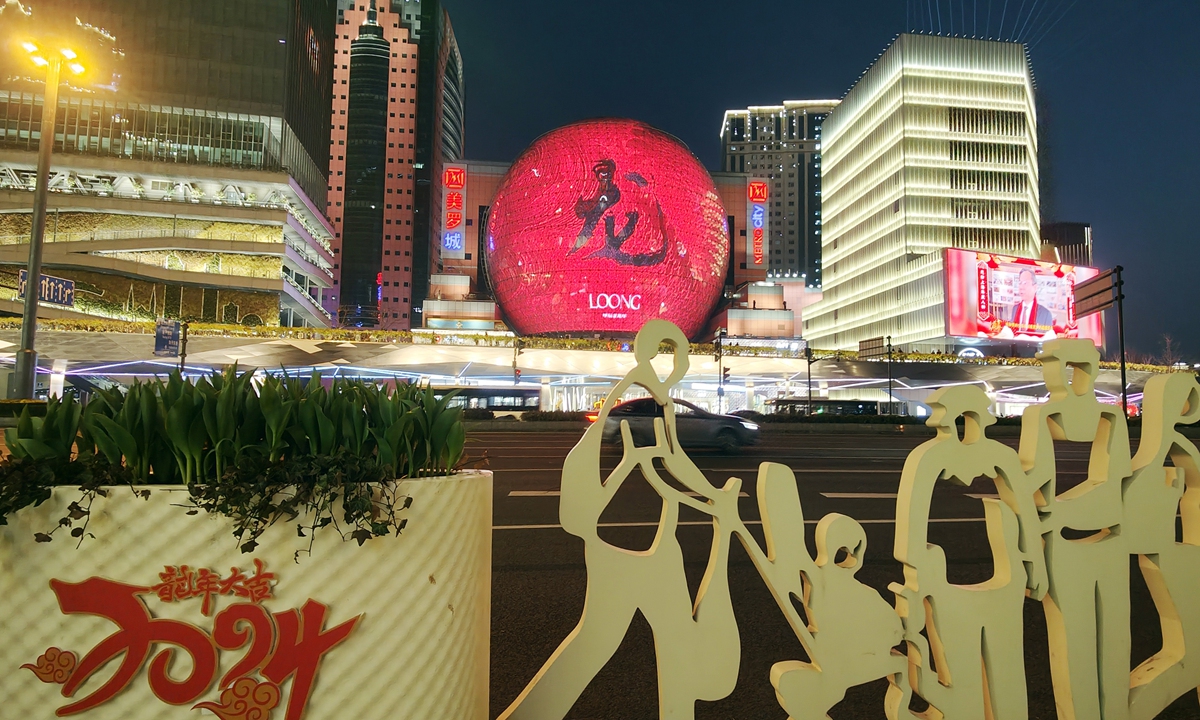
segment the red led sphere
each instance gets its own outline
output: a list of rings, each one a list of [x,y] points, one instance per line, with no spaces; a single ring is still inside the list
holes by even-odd
[[[491,206],[486,235],[487,271],[495,296],[511,328],[519,334],[598,332],[615,336],[635,333],[648,320],[659,317],[677,324],[690,338],[700,332],[719,298],[727,271],[730,246],[725,212],[709,174],[680,141],[645,124],[631,120],[607,119],[581,122],[557,129],[536,140],[514,163],[500,185]]]

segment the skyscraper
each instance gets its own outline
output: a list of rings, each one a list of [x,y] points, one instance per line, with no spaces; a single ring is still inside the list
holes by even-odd
[[[789,101],[777,106],[753,106],[746,109],[726,111],[721,128],[722,149],[721,172],[743,172],[768,180],[771,186],[770,235],[767,251],[767,278],[803,277],[808,287],[820,288],[822,282],[821,259],[821,153],[822,125],[828,115],[838,103],[837,100]]]
[[[901,35],[864,74],[823,123],[823,299],[806,311],[804,336],[817,348],[857,349],[859,341],[889,335],[895,345],[917,349],[946,349],[943,248],[962,248],[1036,259],[1040,254],[1036,115],[1031,77],[1023,44],[908,34]]]
[[[60,90],[43,273],[75,282],[73,305],[44,307],[40,313],[62,317],[99,316],[128,320],[151,320],[162,317],[240,324],[330,325],[331,318],[321,306],[322,294],[332,283],[331,229],[324,215],[334,15],[334,0],[248,2],[233,0],[177,3],[95,0],[36,0],[27,4],[34,16],[84,21],[109,32],[126,55],[113,89],[86,92],[63,84]],[[44,86],[27,81],[29,68],[0,76],[0,236],[0,311],[14,311],[20,267],[26,262]]]
[[[370,10],[369,0],[337,0],[336,48],[331,125],[328,216],[335,226],[335,289],[325,305],[330,310],[358,308],[359,301],[345,298],[348,291],[355,299],[373,291],[377,300],[378,326],[388,330],[421,326],[420,307],[428,293],[429,275],[437,270],[440,257],[435,245],[440,236],[433,179],[446,155],[443,145],[447,143],[453,160],[461,156],[463,123],[462,102],[462,64],[449,20],[438,0],[380,0],[376,6],[376,23],[382,38],[389,46],[386,94],[386,148],[378,166],[383,186],[381,256],[351,218],[350,193],[352,187],[349,116],[354,44]],[[349,317],[350,324],[358,324],[362,319]],[[363,277],[369,282],[356,290]]]
[[[442,270],[442,220],[438,209],[443,206],[442,165],[463,159],[465,114],[463,64],[449,16],[442,8],[439,0],[422,0],[422,10],[421,63],[419,72],[417,138],[414,166],[416,178],[414,197],[416,212],[414,217],[413,308],[418,312],[429,293],[429,277]]]
[[[384,38],[383,28],[378,24],[375,0],[371,0],[366,20],[359,28],[358,37],[351,42],[346,131],[344,204],[341,230],[339,323],[348,326],[378,326],[382,285],[381,270],[383,253],[386,146],[388,134],[388,95],[390,42]]]

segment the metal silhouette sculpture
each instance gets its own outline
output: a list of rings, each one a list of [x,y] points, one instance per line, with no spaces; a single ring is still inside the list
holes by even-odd
[[[996,421],[988,412],[989,398],[976,386],[942,388],[927,399],[933,411],[928,424],[938,429],[936,437],[914,449],[904,465],[896,509],[895,558],[904,565],[905,584],[892,584],[908,650],[910,690],[918,692],[941,717],[1003,720],[1027,717],[1023,643],[1023,606],[1027,589],[1037,600],[1045,593],[1047,578],[1033,493],[1015,450],[986,437],[986,428]],[[945,553],[940,546],[927,542],[929,515],[935,484],[942,480],[967,485],[980,476],[993,480],[1000,499],[983,498],[987,534],[993,561],[993,577],[983,582],[968,586],[952,584],[947,579]],[[960,438],[956,421],[964,422]]]
[[[640,611],[653,630],[657,655],[661,717],[691,718],[696,700],[716,700],[726,696],[735,688],[740,658],[740,644],[727,584],[727,561],[731,528],[720,523],[718,517],[736,518],[740,481],[731,479],[723,489],[714,488],[680,449],[677,440],[673,407],[668,390],[682,379],[688,370],[688,341],[680,330],[664,320],[649,321],[635,339],[636,366],[611,392],[596,421],[565,459],[560,498],[560,520],[564,530],[584,540],[588,574],[586,598],[581,620],[511,706],[500,717],[518,719],[563,718],[597,672],[609,661],[627,632],[636,612]],[[600,515],[636,466],[664,501],[658,531],[649,550],[633,551],[610,544],[598,536]],[[642,386],[666,409],[663,417],[655,420],[655,445],[635,447],[627,422],[622,424],[623,460],[606,479],[598,475],[603,425],[616,400],[634,384]],[[714,532],[710,560],[694,604],[684,575],[683,554],[675,534],[680,507],[685,505],[714,516]],[[674,366],[664,382],[650,363],[663,343],[673,347]],[[660,460],[667,472],[699,497],[691,497],[663,480],[653,461]]]
[[[500,718],[561,720],[620,644],[638,611],[654,632],[661,718],[694,718],[696,700],[719,701],[734,690],[742,651],[727,579],[728,552],[735,536],[746,550],[808,657],[774,664],[768,679],[791,720],[822,720],[850,687],[887,678],[883,715],[890,719],[1019,720],[1028,717],[1024,663],[1025,638],[1022,615],[1026,598],[1042,602],[1047,618],[1053,684],[1060,719],[1148,720],[1200,683],[1200,451],[1176,428],[1200,421],[1200,385],[1191,373],[1153,377],[1145,388],[1143,437],[1136,457],[1131,457],[1124,415],[1094,397],[1100,356],[1088,340],[1051,340],[1041,354],[1050,400],[1025,411],[1019,452],[986,436],[993,422],[987,396],[975,386],[946,387],[929,398],[935,437],[916,448],[905,463],[896,508],[895,558],[903,565],[905,583],[892,585],[896,608],[854,577],[865,557],[866,535],[859,522],[835,512],[817,523],[815,558],[805,545],[803,512],[794,474],[784,464],[761,463],[755,488],[766,548],[747,531],[736,502],[742,481],[734,477],[717,489],[679,448],[670,389],[688,373],[687,341],[675,325],[654,319],[640,331],[635,342],[636,367],[611,391],[598,416],[564,462],[560,514],[564,530],[584,540],[588,574],[587,595],[579,623]],[[942,481],[968,485],[981,476],[994,482],[998,497],[982,499],[993,566],[993,577],[975,585],[956,585],[947,580],[945,552],[927,536],[934,487]],[[599,517],[636,467],[663,501],[655,542],[644,552],[622,549],[599,538]],[[647,390],[664,409],[654,424],[654,445],[636,447],[627,423],[622,422],[623,461],[604,479],[599,474],[601,436],[611,408],[635,384]],[[1134,555],[1154,599],[1163,638],[1162,649],[1130,672],[1129,565]],[[683,505],[710,516],[714,536],[704,577],[694,601],[689,592],[676,530]],[[1091,442],[1088,478],[1071,489],[1059,489],[1053,441]],[[663,380],[650,363],[665,344],[674,363]],[[915,694],[929,705],[919,713],[910,707]]]

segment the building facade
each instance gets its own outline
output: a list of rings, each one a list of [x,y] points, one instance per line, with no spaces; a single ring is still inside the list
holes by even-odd
[[[443,164],[461,160],[464,156],[465,111],[463,63],[449,16],[438,0],[422,0],[423,32],[421,36],[421,62],[419,71],[416,157],[414,163],[416,182],[414,193],[417,210],[414,219],[414,269],[413,308],[419,315],[425,299],[430,295],[429,277],[443,270],[442,251],[443,233],[441,209],[444,205]],[[418,318],[412,325],[421,326]]]
[[[432,180],[444,160],[461,158],[463,131],[462,64],[448,16],[437,0],[382,0],[374,5],[377,25],[384,41],[390,45],[386,106],[386,149],[379,163],[383,186],[382,238],[373,241],[365,235],[346,246],[351,176],[347,164],[350,137],[349,116],[354,44],[373,7],[369,0],[337,0],[337,22],[329,153],[329,216],[335,227],[335,289],[325,306],[332,312],[345,305],[347,325],[375,323],[384,330],[420,327],[422,302],[429,292],[429,275],[438,271],[440,228],[435,209],[440,197]],[[351,315],[360,302],[356,298],[375,294],[377,321]],[[347,298],[347,279],[352,285],[365,284]],[[374,241],[382,248],[381,256],[375,249]],[[352,277],[342,273],[349,266]]]
[[[747,174],[768,180],[772,194],[770,213],[771,228],[767,252],[766,274],[772,278],[803,278],[809,287],[821,287],[822,220],[821,215],[821,146],[823,121],[837,104],[838,100],[815,100],[811,101],[788,101],[776,106],[753,106],[746,109],[725,111],[721,132],[722,148],[721,171]]]
[[[389,96],[388,92],[391,46],[377,20],[375,1],[371,0],[366,21],[358,28],[358,37],[351,42],[346,127],[344,200],[341,215],[341,231],[338,321],[342,326],[375,327],[380,325],[385,198],[385,183],[388,131]]]
[[[224,0],[176,5],[136,1],[42,0],[32,12],[78,17],[111,33],[126,56],[111,86],[85,91],[65,84],[60,88],[43,272],[75,283],[73,304],[43,306],[45,316],[153,320],[160,317],[219,323],[328,326],[332,320],[320,302],[332,281],[331,228],[324,215],[328,102],[332,64],[334,0],[246,3]],[[17,278],[27,258],[43,87],[9,66],[0,93],[0,311],[19,313]]]
[[[815,348],[856,350],[860,341],[890,335],[894,345],[909,349],[946,349],[954,343],[946,336],[943,249],[960,248],[1038,259],[1040,249],[1036,113],[1031,76],[1023,44],[907,34],[900,36],[864,74],[822,124],[823,298],[806,312],[804,335]]]
[[[1041,230],[1043,258],[1051,261],[1080,266],[1093,266],[1092,228],[1089,223],[1069,222],[1043,223]]]

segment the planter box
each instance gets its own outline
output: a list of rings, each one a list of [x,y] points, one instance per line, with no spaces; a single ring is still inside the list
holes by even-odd
[[[402,536],[343,542],[333,527],[319,531],[309,557],[309,540],[298,536],[296,522],[276,524],[265,533],[254,553],[240,553],[228,519],[203,513],[186,515],[187,491],[179,487],[149,486],[149,498],[139,498],[128,488],[117,488],[94,502],[87,537],[80,548],[64,527],[50,543],[34,543],[34,532],[48,532],[80,493],[74,488],[59,488],[41,507],[24,509],[0,529],[0,694],[4,718],[50,718],[72,705],[80,718],[155,720],[211,717],[284,719],[485,720],[488,708],[492,478],[486,471],[402,482],[401,491],[414,497]],[[106,638],[117,638],[108,662],[89,669],[86,657]],[[238,699],[264,707],[276,703],[268,715],[237,713]],[[230,669],[248,664],[250,671],[233,673],[222,683]]]

